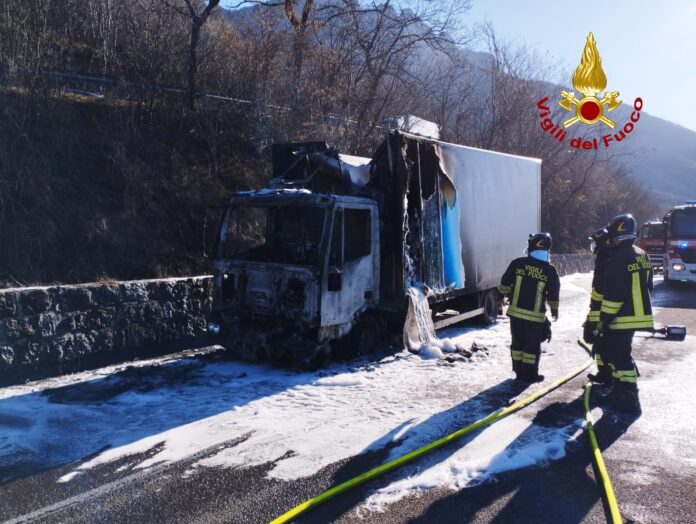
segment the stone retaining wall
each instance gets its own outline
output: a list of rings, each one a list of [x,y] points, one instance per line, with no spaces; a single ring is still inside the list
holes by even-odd
[[[575,273],[583,273],[592,272],[594,269],[594,255],[590,254],[552,254],[551,259],[551,263],[555,266],[558,271],[559,275],[563,276]]]
[[[16,383],[28,377],[46,375],[82,369],[137,356],[175,351],[201,342],[205,334],[206,318],[211,306],[212,279],[208,277],[97,283],[69,286],[19,288],[0,290],[0,384]]]
[[[5,289],[0,291],[0,385],[18,382],[28,378],[80,370],[134,357],[175,351],[203,343],[205,339],[206,318],[211,306],[212,278],[204,276],[191,278],[94,283],[80,285]],[[561,275],[593,271],[593,255],[552,255],[552,261]]]

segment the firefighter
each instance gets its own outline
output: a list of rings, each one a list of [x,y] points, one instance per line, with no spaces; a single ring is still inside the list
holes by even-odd
[[[530,382],[537,382],[545,379],[538,372],[542,341],[551,339],[550,323],[546,317],[546,303],[548,303],[554,322],[558,317],[560,281],[556,268],[550,264],[550,251],[553,238],[547,233],[539,233],[529,236],[527,256],[513,260],[505,271],[498,289],[502,299],[510,293],[509,306],[506,313],[510,317],[512,366],[518,380]]]
[[[641,413],[637,384],[637,370],[631,354],[633,337],[636,330],[652,330],[654,325],[651,305],[652,275],[651,265],[645,252],[633,245],[637,237],[636,230],[636,222],[632,215],[625,214],[615,217],[606,227],[611,248],[610,259],[607,270],[607,278],[600,311],[600,316],[595,331],[596,336],[603,338],[602,345],[603,355],[612,371],[613,382],[611,392],[603,398],[604,402],[612,405],[618,410],[637,415]]]
[[[592,352],[598,372],[594,374],[588,374],[588,378],[597,384],[610,385],[612,381],[611,371],[605,361],[603,345],[604,337],[595,337],[594,332],[600,316],[600,311],[606,283],[607,272],[610,261],[610,248],[608,234],[606,228],[599,228],[589,238],[592,242],[592,250],[596,257],[592,285],[590,308],[584,327],[583,337],[586,342],[592,345]]]

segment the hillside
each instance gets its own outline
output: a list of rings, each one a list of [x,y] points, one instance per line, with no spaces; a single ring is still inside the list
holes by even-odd
[[[316,12],[307,18],[302,39],[283,9],[251,7],[228,16],[216,10],[202,29],[194,90],[189,83],[191,18],[159,0],[130,0],[128,10],[105,1],[103,14],[82,3],[15,3],[0,21],[0,275],[0,286],[187,275],[209,271],[210,263],[201,256],[202,219],[206,206],[217,204],[229,191],[264,186],[272,142],[323,140],[350,154],[370,157],[384,136],[384,121],[410,114],[439,124],[446,141],[542,159],[542,228],[552,233],[556,252],[584,250],[588,233],[617,213],[630,210],[640,219],[657,215],[667,204],[656,204],[645,188],[657,189],[663,201],[682,200],[685,194],[696,193],[692,176],[696,159],[696,134],[647,114],[614,163],[588,155],[570,155],[567,147],[541,134],[535,104],[545,89],[556,99],[561,88],[544,83],[545,67],[517,50],[498,45],[488,34],[489,53],[469,51],[471,41],[454,43],[449,39],[451,18],[445,1],[417,4],[418,12],[396,10],[391,4],[365,2],[366,12],[348,0],[331,0],[337,11]],[[103,26],[102,14],[114,22]]]
[[[627,175],[638,184],[651,190],[660,204],[666,208],[689,199],[696,200],[696,131],[684,127],[654,115],[650,114],[650,100],[644,100],[644,108],[641,112],[640,122],[630,136],[621,143],[621,147],[613,147],[611,152],[616,155],[615,162],[626,168]],[[477,85],[475,89],[481,93],[490,82],[488,71],[494,58],[488,53],[463,50],[461,55],[474,66],[473,76]],[[568,86],[555,85],[544,82],[541,96],[546,95],[555,105],[561,90],[568,90]],[[624,99],[623,104],[612,113],[616,120],[628,121],[633,109],[631,100]],[[532,107],[529,114],[535,116],[536,110]],[[535,128],[538,124],[535,118],[532,123]]]
[[[642,113],[639,129],[625,142],[629,155],[619,160],[629,169],[630,176],[639,183],[654,190],[662,203],[669,205],[696,198],[696,132],[647,113]],[[623,115],[630,115],[630,109],[623,106],[620,110]],[[648,101],[645,107],[649,107]]]

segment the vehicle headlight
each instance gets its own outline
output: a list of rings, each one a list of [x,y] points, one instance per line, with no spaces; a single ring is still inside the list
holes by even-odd
[[[676,263],[672,264],[672,269],[676,271],[682,271],[685,269],[685,265],[680,263]]]
[[[208,322],[207,327],[208,332],[215,335],[219,334],[221,329],[220,324],[213,322]]]

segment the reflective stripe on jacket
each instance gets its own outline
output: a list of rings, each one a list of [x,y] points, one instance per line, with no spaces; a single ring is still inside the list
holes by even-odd
[[[592,291],[591,296],[590,309],[587,320],[591,322],[598,322],[600,317],[600,311],[606,286],[607,277],[610,261],[611,250],[607,247],[598,252],[596,257],[592,283]]]
[[[652,288],[652,269],[646,253],[628,242],[611,249],[611,257],[607,273],[606,288],[601,304],[599,319],[607,324],[610,330],[631,330],[652,329],[654,325],[651,303],[650,292]]]
[[[505,272],[498,290],[502,295],[511,294],[510,304],[507,311],[508,316],[542,324],[546,317],[546,303],[552,311],[557,311],[559,304],[560,282],[556,268],[549,263],[528,256],[519,258],[512,261]]]

